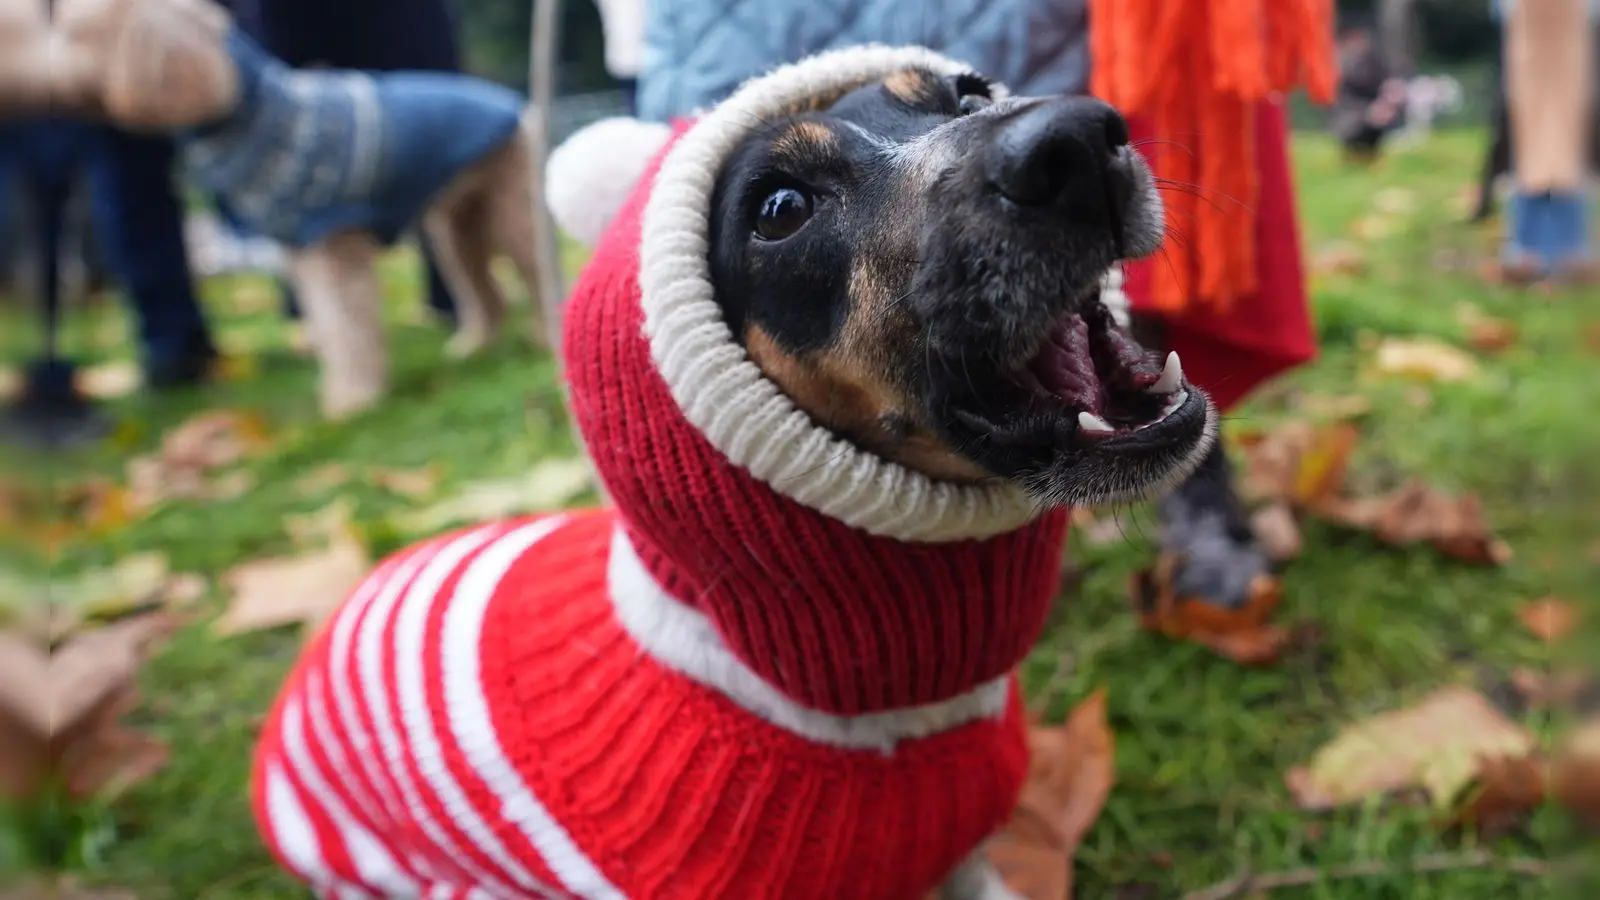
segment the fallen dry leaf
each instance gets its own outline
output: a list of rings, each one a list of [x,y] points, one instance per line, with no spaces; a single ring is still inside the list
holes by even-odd
[[[1413,479],[1394,491],[1377,497],[1360,498],[1328,497],[1319,502],[1312,511],[1326,520],[1351,528],[1370,531],[1381,541],[1398,546],[1428,542],[1445,555],[1463,562],[1482,565],[1506,565],[1514,556],[1511,547],[1494,536],[1487,523],[1479,498],[1471,494],[1453,497],[1436,490],[1418,479]]]
[[[1570,602],[1554,597],[1545,597],[1525,605],[1518,610],[1518,618],[1531,633],[1545,642],[1557,642],[1571,632],[1579,621],[1578,608]]]
[[[128,503],[137,512],[147,512],[165,501],[181,499],[218,501],[240,497],[253,487],[253,477],[246,472],[236,471],[214,477],[216,470],[233,464],[271,444],[265,421],[252,413],[230,410],[218,410],[197,415],[166,434],[155,454],[130,459],[126,467]]]
[[[324,494],[343,486],[350,481],[352,474],[348,466],[341,463],[331,463],[320,467],[296,479],[293,484],[294,491],[303,496],[314,496]]]
[[[1016,808],[1006,826],[986,846],[986,853],[1009,887],[1026,900],[1071,900],[1075,851],[1101,813],[1114,781],[1114,738],[1107,724],[1105,691],[1100,689],[1078,705],[1061,726],[1036,726],[1029,732],[1030,769]]]
[[[1252,586],[1251,597],[1242,607],[1235,609],[1222,608],[1200,599],[1177,596],[1173,583],[1179,560],[1164,554],[1153,568],[1136,573],[1131,583],[1131,598],[1142,628],[1179,640],[1188,640],[1243,665],[1270,665],[1279,659],[1291,636],[1288,630],[1269,622],[1281,599],[1281,581],[1269,576],[1259,576]]]
[[[222,581],[232,591],[229,606],[212,627],[218,635],[232,635],[302,624],[313,629],[331,614],[369,571],[371,562],[365,549],[350,536],[336,538],[327,548],[293,556],[269,558],[244,563],[225,574]]]
[[[1467,331],[1467,343],[1478,351],[1491,354],[1501,352],[1515,345],[1519,337],[1516,327],[1511,323],[1504,320],[1489,318],[1483,318],[1469,325]]]
[[[1291,495],[1294,502],[1303,506],[1312,505],[1338,490],[1343,483],[1348,460],[1360,437],[1358,430],[1348,422],[1336,422],[1315,431],[1312,443],[1306,448],[1295,467]]]
[[[1550,766],[1550,793],[1554,800],[1575,814],[1578,819],[1590,827],[1600,828],[1600,717],[1587,719],[1571,732],[1554,753]]]
[[[401,530],[415,533],[432,534],[459,523],[483,521],[558,508],[594,485],[590,463],[581,458],[555,458],[542,461],[524,476],[467,483],[456,495],[424,508],[397,517],[395,524]]]
[[[1403,339],[1390,337],[1382,340],[1376,349],[1376,369],[1383,374],[1413,378],[1428,382],[1446,382],[1467,380],[1477,374],[1478,366],[1476,360],[1464,351],[1432,338]]]
[[[1437,690],[1413,706],[1381,714],[1348,726],[1332,741],[1319,750],[1307,765],[1289,770],[1284,781],[1298,804],[1307,809],[1327,809],[1406,789],[1421,788],[1442,808],[1452,804],[1481,776],[1483,759],[1524,758],[1535,750],[1534,736],[1509,720],[1477,691],[1455,685]]]
[[[1476,773],[1467,790],[1447,819],[1448,824],[1473,826],[1482,838],[1494,838],[1509,832],[1529,813],[1544,803],[1548,792],[1545,763],[1534,755],[1518,756],[1487,756],[1479,759]]]
[[[1537,670],[1525,667],[1516,667],[1509,673],[1508,682],[1531,708],[1560,710],[1574,707],[1581,701],[1591,685],[1592,679],[1589,673],[1579,669]]]
[[[1335,395],[1310,393],[1300,396],[1294,406],[1296,410],[1314,419],[1329,420],[1345,420],[1361,418],[1371,411],[1371,399],[1361,395]]]
[[[84,367],[76,373],[75,378],[78,389],[86,396],[100,400],[114,400],[131,395],[142,386],[143,377],[140,365],[135,360],[123,359]]]
[[[1303,547],[1303,539],[1291,507],[1285,503],[1278,502],[1269,504],[1256,511],[1251,518],[1252,531],[1272,562],[1281,563],[1298,557]]]
[[[297,547],[317,547],[324,546],[341,537],[355,533],[355,503],[350,497],[338,497],[312,513],[287,515],[283,518],[284,529]]]
[[[1312,261],[1312,271],[1319,274],[1359,275],[1367,272],[1367,262],[1365,252],[1359,244],[1349,241],[1336,241],[1320,247],[1316,252]]]
[[[367,478],[373,485],[391,493],[414,499],[430,496],[436,492],[442,475],[441,469],[436,463],[417,468],[405,469],[376,468],[368,470]]]
[[[59,780],[75,796],[109,798],[154,771],[165,761],[164,751],[155,740],[126,729],[118,721],[137,705],[137,673],[156,645],[172,633],[177,620],[160,612],[131,617],[79,634],[53,650],[41,641],[0,631],[0,718],[7,726],[0,744],[0,792],[15,798]]]

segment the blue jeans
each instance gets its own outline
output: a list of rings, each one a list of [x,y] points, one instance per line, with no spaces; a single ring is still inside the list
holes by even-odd
[[[1584,192],[1552,192],[1534,195],[1518,191],[1511,199],[1507,246],[1505,252],[1508,261],[1530,259],[1544,271],[1591,257],[1589,199]]]

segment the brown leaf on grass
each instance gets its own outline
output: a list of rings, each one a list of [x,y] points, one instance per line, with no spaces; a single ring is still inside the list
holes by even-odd
[[[1569,602],[1552,596],[1548,596],[1527,604],[1520,608],[1517,614],[1519,619],[1527,630],[1545,642],[1557,642],[1572,631],[1578,623],[1579,615],[1577,607]]]
[[[1559,710],[1571,708],[1579,704],[1592,682],[1590,674],[1580,669],[1540,670],[1524,667],[1518,667],[1511,670],[1507,680],[1511,686],[1530,708],[1538,709]]]
[[[328,545],[343,536],[355,534],[355,503],[350,497],[338,497],[311,513],[286,515],[283,520],[284,529],[297,547],[319,547]]]
[[[1142,628],[1176,639],[1198,644],[1243,665],[1269,665],[1277,662],[1291,637],[1289,630],[1269,622],[1281,599],[1281,582],[1269,576],[1259,576],[1252,585],[1251,597],[1242,607],[1235,609],[1220,608],[1204,600],[1177,596],[1174,582],[1179,560],[1164,554],[1153,568],[1135,574],[1131,588],[1132,600]]]
[[[1515,756],[1488,756],[1480,759],[1475,776],[1448,817],[1448,824],[1473,826],[1481,837],[1494,838],[1508,833],[1528,814],[1544,803],[1547,797],[1546,766],[1542,760],[1532,755]]]
[[[1399,547],[1426,541],[1445,555],[1464,562],[1483,565],[1504,565],[1514,557],[1511,547],[1493,535],[1483,514],[1481,502],[1475,495],[1450,496],[1431,487],[1419,479],[1412,479],[1396,490],[1378,497],[1358,498],[1329,497],[1317,503],[1313,511],[1326,520],[1355,529],[1369,531],[1382,541]]]
[[[1483,760],[1526,758],[1536,749],[1533,735],[1505,717],[1479,693],[1463,686],[1441,688],[1413,706],[1388,712],[1349,725],[1305,765],[1289,770],[1284,780],[1298,804],[1307,809],[1327,809],[1402,790],[1420,788],[1442,808],[1454,803],[1483,773]]]
[[[1298,557],[1304,547],[1300,529],[1288,504],[1279,502],[1269,504],[1256,511],[1251,518],[1252,531],[1271,560],[1280,563]]]
[[[1105,692],[1102,688],[1078,705],[1061,726],[1036,726],[1029,732],[1030,770],[1017,805],[1007,825],[986,845],[986,853],[1011,889],[1027,900],[1071,900],[1075,851],[1098,817],[1114,783],[1114,738],[1107,724]]]
[[[342,536],[323,549],[292,556],[261,559],[242,564],[224,575],[223,582],[232,592],[227,611],[213,624],[214,631],[221,636],[300,625],[314,629],[332,613],[368,572],[370,561],[367,551],[352,536]]]
[[[584,458],[547,458],[526,474],[510,478],[475,482],[464,485],[459,493],[429,506],[397,517],[395,524],[401,531],[430,534],[463,522],[483,521],[557,508],[572,500],[593,485],[592,467]]]
[[[114,400],[134,394],[143,384],[142,368],[135,360],[122,359],[84,367],[76,373],[75,379],[78,390],[89,397],[100,400]]]
[[[1359,244],[1349,241],[1335,241],[1318,248],[1312,259],[1312,271],[1317,274],[1360,275],[1367,271],[1367,261],[1365,252]]]
[[[1337,491],[1343,483],[1347,464],[1360,436],[1356,428],[1347,422],[1337,422],[1315,430],[1312,442],[1303,452],[1294,471],[1291,498],[1298,505],[1309,506]]]
[[[1550,767],[1550,793],[1554,800],[1573,813],[1580,821],[1591,827],[1600,828],[1600,718],[1591,718],[1578,725],[1555,752]]]
[[[353,472],[343,463],[330,463],[313,470],[295,479],[292,489],[301,496],[318,496],[340,488],[350,481]]]
[[[1476,306],[1464,303],[1457,307],[1457,317],[1466,335],[1468,344],[1481,353],[1498,353],[1516,344],[1519,335],[1516,327],[1512,322],[1486,315]]]
[[[107,798],[154,772],[165,759],[164,751],[155,740],[126,729],[119,721],[137,705],[137,674],[157,644],[171,634],[177,620],[161,612],[127,618],[77,635],[52,651],[43,642],[12,633],[0,633],[0,720],[7,724],[5,740],[0,740],[0,792],[18,798],[54,779],[62,780],[74,796]]]
[[[270,444],[267,426],[258,415],[234,410],[218,410],[197,415],[166,434],[156,454],[130,459],[125,472],[132,506],[139,511],[146,511],[165,501],[177,499],[210,500],[232,499],[248,491],[254,484],[248,473],[236,472],[214,477],[215,471],[238,462]]]
[[[440,467],[435,463],[417,468],[407,469],[376,468],[368,470],[367,479],[374,485],[387,492],[414,499],[430,496],[436,492],[442,475]]]
[[[1264,503],[1285,501],[1300,505],[1310,505],[1338,490],[1342,483],[1349,458],[1359,441],[1360,434],[1355,425],[1347,421],[1336,421],[1318,426],[1305,422],[1290,422],[1246,441],[1242,449],[1243,469],[1239,488],[1249,503]]]
[[[1382,374],[1411,378],[1427,382],[1447,382],[1468,380],[1477,374],[1478,368],[1476,360],[1466,352],[1437,340],[1429,338],[1408,339],[1389,337],[1380,341],[1376,353],[1376,369]]]

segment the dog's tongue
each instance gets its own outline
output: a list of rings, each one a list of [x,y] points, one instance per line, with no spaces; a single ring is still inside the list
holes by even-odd
[[[1127,334],[1113,324],[1097,322],[1093,326],[1079,314],[1064,316],[1056,325],[1040,352],[1027,366],[1024,380],[1035,380],[1038,387],[1070,407],[1082,411],[1101,413],[1107,408],[1107,390],[1123,392],[1146,391],[1163,378],[1163,369]]]

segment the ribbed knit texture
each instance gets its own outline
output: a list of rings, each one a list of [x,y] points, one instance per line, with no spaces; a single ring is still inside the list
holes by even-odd
[[[653,171],[644,186],[622,210],[577,284],[569,304],[565,348],[574,414],[607,490],[621,511],[634,544],[653,575],[669,592],[711,617],[732,649],[758,673],[803,705],[850,715],[944,699],[1010,670],[1036,639],[1056,584],[1066,517],[1058,511],[998,537],[936,544],[905,542],[873,536],[821,515],[776,492],[733,465],[684,419],[650,360],[637,299],[638,219]]]
[[[1005,714],[900,745],[893,754],[826,746],[777,728],[645,657],[611,612],[605,582],[613,515],[596,510],[562,522],[525,520],[442,537],[388,559],[309,647],[269,718],[257,756],[253,798],[271,849],[286,866],[329,896],[503,897],[760,898],[917,898],[1009,815],[1027,766],[1019,696],[1013,686]],[[476,654],[460,652],[460,637],[475,638]],[[530,543],[530,531],[555,527]]]
[[[877,458],[838,462],[828,432],[781,409],[762,385],[721,376],[744,356],[720,320],[714,367],[677,362],[670,388],[656,361],[679,348],[646,335],[640,272],[641,219],[662,161],[658,157],[598,248],[568,305],[564,350],[575,418],[616,509],[490,525],[433,540],[387,559],[310,645],[270,716],[256,758],[253,802],[274,855],[326,897],[502,898],[920,900],[1010,816],[1027,770],[1025,725],[1013,671],[1037,637],[1055,591],[1066,515],[1015,509],[1008,491],[943,484]],[[679,405],[701,376],[707,401],[734,418],[777,408],[801,447],[765,446],[752,458],[784,460],[760,476],[732,460],[762,442],[745,427],[711,429],[741,447],[715,446]],[[675,323],[704,314],[695,266],[676,259],[687,278],[654,277],[675,293],[650,307]],[[859,78],[909,57],[880,47],[841,57],[842,70]],[[797,74],[801,86],[840,89],[815,65]],[[824,510],[842,509],[877,528],[852,527]],[[859,494],[830,499],[808,477]],[[704,236],[662,232],[685,247]],[[905,539],[907,532],[943,536],[938,543]],[[952,521],[902,521],[911,513]],[[915,498],[898,505],[897,485]]]

